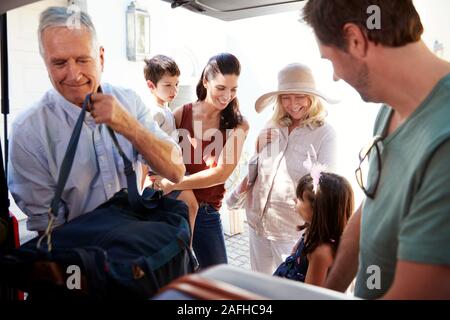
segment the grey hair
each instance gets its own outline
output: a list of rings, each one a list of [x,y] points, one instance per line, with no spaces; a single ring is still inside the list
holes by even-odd
[[[65,7],[50,7],[43,11],[40,16],[38,31],[39,50],[42,57],[44,52],[42,41],[42,35],[43,31],[47,28],[54,27],[64,27],[71,28],[84,26],[91,34],[92,42],[94,48],[99,48],[96,31],[91,19],[88,14],[80,10],[71,10],[77,8]],[[73,19],[77,19],[77,21],[71,20]],[[74,21],[75,25],[71,25]]]

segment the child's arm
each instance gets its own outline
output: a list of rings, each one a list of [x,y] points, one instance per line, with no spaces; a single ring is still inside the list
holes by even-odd
[[[308,263],[309,261],[305,282],[306,283],[318,286],[323,287],[329,270],[333,262],[333,254],[332,247],[328,244],[322,244],[315,249],[312,253],[308,254]]]
[[[188,208],[189,214],[189,223],[191,227],[191,247],[192,245],[192,238],[194,233],[194,229],[197,213],[199,206],[195,196],[192,190],[184,190],[178,195],[177,199],[182,201],[185,202]]]

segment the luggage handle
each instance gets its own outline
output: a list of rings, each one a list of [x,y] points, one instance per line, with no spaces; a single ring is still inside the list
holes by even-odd
[[[159,291],[160,294],[166,291],[173,290],[179,291],[197,299],[204,300],[267,300],[268,298],[219,280],[206,278],[200,274],[188,274],[190,275],[183,276],[170,283]]]

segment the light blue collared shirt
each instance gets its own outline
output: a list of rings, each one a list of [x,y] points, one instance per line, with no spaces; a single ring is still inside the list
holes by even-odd
[[[12,127],[9,158],[8,183],[11,193],[20,209],[28,216],[27,226],[29,230],[45,231],[48,221],[48,209],[55,192],[59,172],[66,149],[81,108],[70,103],[56,91],[52,89],[46,93],[40,101],[18,117]],[[89,113],[86,114],[72,168],[63,192],[56,224],[60,225],[84,213],[91,211],[109,199],[118,191],[127,186],[122,159],[115,148],[105,125],[97,125]],[[150,109],[146,107],[138,95],[131,90],[116,87],[106,84],[102,84],[103,93],[115,96],[126,109],[157,137],[176,145],[157,125],[152,119]],[[135,165],[142,160],[129,141],[121,135],[116,134],[120,145],[133,164],[140,182],[140,166]]]

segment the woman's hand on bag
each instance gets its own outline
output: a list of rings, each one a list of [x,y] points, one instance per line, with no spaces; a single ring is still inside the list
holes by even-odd
[[[164,195],[165,195],[175,190],[176,184],[165,178],[164,177],[161,181],[161,190],[162,190]]]
[[[155,176],[150,176],[150,180],[153,182],[152,187],[157,190],[162,190],[164,195],[165,195],[171,192],[176,189],[175,188],[176,184],[175,184],[167,179],[160,176],[159,176],[153,175]]]

